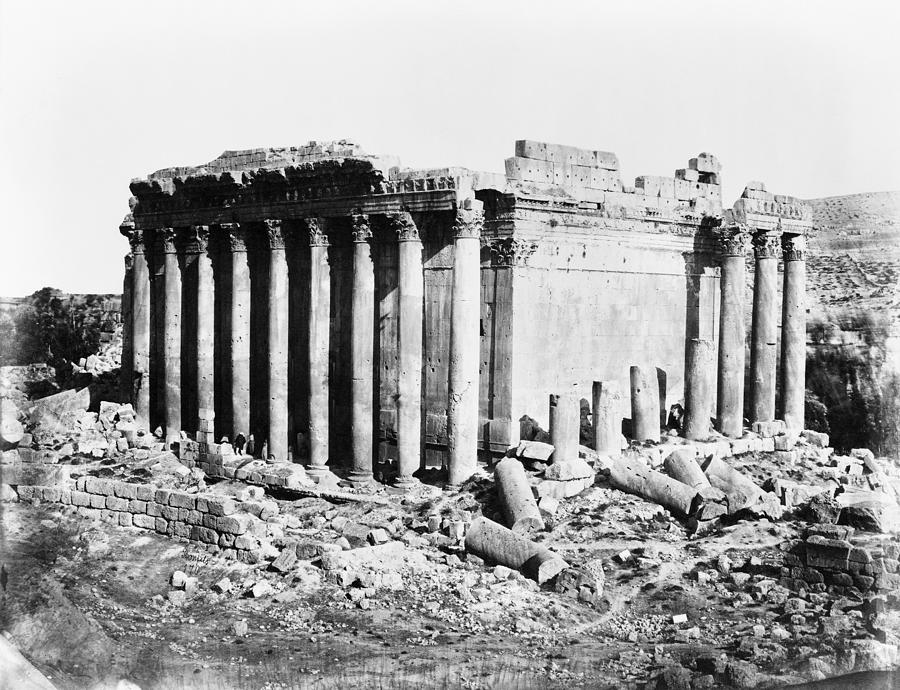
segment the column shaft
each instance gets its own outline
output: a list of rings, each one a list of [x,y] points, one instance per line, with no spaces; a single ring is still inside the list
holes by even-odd
[[[782,416],[788,429],[797,432],[804,429],[805,405],[806,316],[805,307],[805,288],[806,278],[804,250],[804,237],[797,235],[784,235],[782,239],[784,264],[783,303],[782,311],[781,396]]]
[[[720,312],[716,422],[719,433],[732,438],[739,438],[743,435],[745,356],[745,320],[744,311],[746,284],[745,256],[750,236],[739,228],[725,231],[721,236],[723,252],[721,269],[720,292],[721,305]]]
[[[271,220],[266,222],[269,243],[268,304],[268,421],[267,441],[269,457],[278,462],[288,462],[288,456],[288,269],[281,221]]]
[[[136,232],[132,237],[132,247],[134,255],[132,274],[132,340],[133,354],[132,399],[139,423],[145,428],[149,427],[150,405],[150,385],[149,374],[150,352],[150,286],[149,271],[142,232]]]
[[[373,473],[373,407],[374,307],[375,290],[374,279],[374,270],[369,241],[372,235],[367,216],[357,214],[353,219],[353,234],[354,238],[351,307],[352,348],[351,353],[351,413],[352,467],[349,477],[352,482],[361,483],[371,481]]]
[[[404,213],[395,218],[399,235],[398,261],[399,305],[399,365],[397,411],[398,457],[398,485],[407,485],[414,482],[413,473],[419,469],[421,460],[421,412],[424,294],[424,277],[422,261],[422,242],[409,214]]]
[[[456,233],[454,248],[451,305],[451,318],[447,420],[449,466],[448,483],[454,487],[469,478],[477,469],[479,398],[481,279],[480,263],[481,233],[483,218],[479,202],[471,202],[457,212]]]
[[[685,374],[685,411],[683,429],[683,437],[692,440],[705,440],[709,435],[713,400],[712,399],[714,348],[712,342],[702,339],[694,339],[689,343],[688,364]]]
[[[231,296],[230,371],[232,442],[240,433],[247,437],[250,431],[250,307],[251,301],[250,272],[244,231],[234,223],[226,227],[229,234],[231,257]]]
[[[164,255],[164,326],[163,330],[164,340],[164,383],[163,392],[165,416],[165,436],[167,446],[179,441],[181,429],[181,309],[182,287],[181,275],[176,250],[175,233],[173,229],[165,229],[161,237]]]
[[[213,270],[211,258],[208,252],[209,230],[208,226],[195,226],[193,230],[198,254],[196,258],[196,272],[197,328],[196,332],[197,348],[196,386],[197,392],[198,418],[201,431],[211,432],[214,418],[214,369],[215,365],[214,350],[214,300],[215,294]]]
[[[309,386],[308,409],[309,431],[309,471],[312,475],[325,473],[329,458],[329,350],[330,328],[330,269],[328,261],[328,240],[321,219],[307,219],[310,243],[309,328]]]
[[[125,272],[123,282],[123,288],[121,300],[122,348],[119,383],[120,397],[123,402],[132,402],[133,388],[132,382],[134,369],[133,352],[133,320],[132,316],[133,304],[133,268],[134,256],[132,252],[125,256]]]
[[[553,464],[562,463],[578,459],[579,455],[581,409],[579,396],[574,392],[569,391],[561,394],[550,394],[549,399],[549,431],[554,448],[553,455]]]
[[[651,440],[655,442],[660,442],[660,387],[657,372],[654,367],[642,366],[631,366],[630,371],[632,423],[632,439],[638,441]]]
[[[756,256],[754,282],[751,345],[751,422],[773,421],[775,417],[775,387],[777,348],[777,302],[778,234],[761,232],[754,235],[753,242]]]
[[[621,451],[621,446],[620,442],[622,418],[621,405],[621,393],[616,383],[611,381],[594,381],[592,395],[592,422],[595,450],[599,453],[611,455],[619,455]]]

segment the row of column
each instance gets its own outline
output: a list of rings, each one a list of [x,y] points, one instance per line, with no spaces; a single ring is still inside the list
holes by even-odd
[[[477,465],[479,352],[480,346],[480,235],[483,215],[474,200],[468,200],[456,213],[448,390],[448,447],[450,483],[458,483],[471,476]],[[181,406],[182,276],[178,261],[175,229],[163,228],[129,234],[132,252],[131,285],[131,328],[133,399],[139,417],[149,419],[150,302],[151,296],[147,250],[156,244],[161,254],[163,289],[162,403],[167,444],[178,441],[182,427]],[[423,246],[416,226],[409,212],[387,214],[383,219],[398,238],[399,358],[397,412],[398,486],[411,485],[421,460],[421,429],[424,293]],[[352,458],[349,479],[356,484],[371,481],[373,475],[375,287],[369,216],[352,214],[353,263],[351,298],[351,420]],[[328,219],[313,217],[303,220],[310,242],[308,360],[309,471],[315,476],[329,471],[329,351],[331,299]],[[268,460],[285,461],[288,457],[288,318],[289,290],[284,228],[278,219],[263,222],[269,249],[267,374],[268,378]],[[212,228],[226,240],[231,298],[229,325],[230,359],[228,366],[233,440],[250,429],[250,271],[246,242],[248,229],[238,224],[221,224]],[[201,424],[214,408],[214,278],[209,248],[210,226],[191,226],[185,246],[185,263],[196,262],[196,284],[186,288],[197,300],[197,354],[196,381],[198,413]]]
[[[752,234],[740,226],[724,229],[721,235],[722,253],[720,291],[721,296],[716,417],[718,430],[725,436],[739,438],[743,432],[745,360],[745,316],[746,252],[751,242],[755,253],[750,350],[750,422],[774,422],[776,413],[776,362],[778,355],[778,254],[782,252],[784,264],[781,340],[781,416],[788,430],[801,431],[804,424],[806,326],[805,305],[805,240],[802,235],[782,233],[778,231],[758,231]],[[686,371],[686,384],[691,387],[690,375]]]

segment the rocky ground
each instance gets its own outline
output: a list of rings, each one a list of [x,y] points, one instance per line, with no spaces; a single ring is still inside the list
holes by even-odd
[[[607,462],[584,447],[581,453],[595,474],[576,495],[542,502],[544,527],[527,536],[565,559],[577,577],[565,573],[541,585],[510,568],[485,561],[467,547],[466,532],[481,517],[505,523],[492,471],[486,467],[458,491],[444,490],[432,476],[408,494],[384,487],[326,492],[301,484],[293,489],[218,477],[187,467],[153,437],[133,433],[129,406],[104,405],[101,414],[86,412],[89,395],[67,395],[70,414],[17,401],[27,435],[2,455],[2,582],[0,623],[10,641],[59,688],[126,687],[124,680],[143,688],[418,687],[765,687],[898,667],[897,462],[860,452],[846,457],[835,455],[820,434],[797,440],[790,450],[753,450],[726,459],[767,493],[765,506],[697,522],[610,485]],[[118,497],[120,487],[156,491],[156,502],[188,497],[192,508],[215,504],[252,525],[253,549],[237,551],[140,527]],[[659,467],[666,450],[682,443],[670,436],[662,444],[628,449],[630,461]],[[548,495],[545,463],[522,456],[530,481],[540,495]],[[29,374],[4,370],[7,391]],[[102,507],[73,504],[88,494],[100,497]],[[748,436],[745,448],[764,446]]]

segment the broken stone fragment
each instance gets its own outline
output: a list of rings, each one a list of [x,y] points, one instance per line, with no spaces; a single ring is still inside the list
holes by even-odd
[[[480,516],[471,523],[465,539],[466,549],[488,561],[516,569],[541,584],[553,578],[569,566],[558,555],[503,526]]]
[[[171,586],[177,589],[183,589],[188,576],[183,571],[177,570],[172,573],[170,578],[170,582]]]
[[[750,506],[759,501],[763,492],[756,484],[722,460],[711,456],[703,462],[701,466],[712,486],[725,492],[728,504],[728,513],[733,514]]]
[[[544,529],[544,524],[529,482],[521,462],[513,457],[502,460],[495,466],[494,473],[499,498],[507,524],[513,531],[522,533],[537,529]]]
[[[274,589],[268,581],[262,580],[255,583],[248,592],[248,595],[253,598],[259,598],[270,595],[274,593]]]
[[[233,586],[229,578],[228,577],[224,577],[212,585],[212,590],[217,593],[222,593],[222,594],[230,592]]]
[[[541,462],[545,462],[549,460],[554,451],[554,446],[550,444],[537,441],[532,441],[522,440],[516,449],[515,456],[518,458]]]
[[[277,572],[285,573],[289,571],[293,568],[297,561],[296,547],[292,544],[283,549],[276,559],[271,564],[271,569]]]
[[[695,454],[690,450],[675,450],[666,457],[663,463],[663,468],[670,477],[687,485],[699,491],[711,485],[695,458]]]

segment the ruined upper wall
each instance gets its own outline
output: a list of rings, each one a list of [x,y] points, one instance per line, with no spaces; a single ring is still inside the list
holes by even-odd
[[[775,194],[766,191],[764,183],[757,181],[747,183],[741,197],[734,204],[732,208],[725,216],[725,222],[744,225],[753,230],[780,230],[784,233],[806,235],[811,231],[813,226],[811,205],[803,200],[795,197]]]

